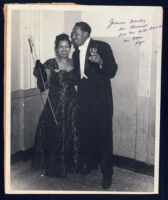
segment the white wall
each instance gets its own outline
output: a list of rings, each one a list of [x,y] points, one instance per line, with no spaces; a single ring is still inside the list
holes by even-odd
[[[55,56],[54,47],[54,43],[56,36],[56,35],[60,34],[64,32],[64,12],[62,11],[41,11],[40,14],[40,56],[42,62],[45,62],[46,60]]]
[[[11,42],[11,66],[12,84],[11,82],[12,91],[17,90],[20,88],[21,83],[20,76],[21,78],[20,69],[20,44],[21,42],[20,37],[21,39],[20,30],[20,12],[14,11],[12,17],[12,25]]]
[[[54,43],[56,35],[64,32],[64,11],[37,11],[25,10],[23,11],[14,11],[12,14],[12,46],[11,50],[12,58],[11,64],[12,72],[12,82],[11,86],[12,91],[23,89],[28,89],[36,87],[35,79],[33,75],[33,71],[34,63],[31,56],[28,41],[29,36],[31,35],[34,42],[34,45],[36,50],[37,58],[40,58],[41,62],[43,62],[50,58],[55,57],[54,48]]]

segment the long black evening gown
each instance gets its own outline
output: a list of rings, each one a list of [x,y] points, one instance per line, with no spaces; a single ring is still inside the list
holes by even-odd
[[[37,169],[44,168],[47,176],[56,177],[65,177],[68,172],[74,174],[77,172],[79,160],[79,142],[78,119],[78,106],[76,92],[74,86],[76,84],[78,77],[77,73],[73,70],[69,72],[63,71],[64,70],[57,71],[59,68],[57,64],[55,58],[45,61],[44,66],[49,69],[50,69],[51,73],[49,91],[48,95],[58,124],[57,126],[55,122],[50,108],[49,101],[47,100],[41,115],[40,118],[36,133],[34,147],[34,155],[32,161],[32,168]]]

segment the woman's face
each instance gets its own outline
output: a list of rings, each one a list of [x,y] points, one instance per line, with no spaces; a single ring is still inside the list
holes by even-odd
[[[69,41],[63,40],[58,43],[58,47],[56,49],[56,54],[61,57],[65,58],[69,56],[70,50],[70,46],[68,42]]]

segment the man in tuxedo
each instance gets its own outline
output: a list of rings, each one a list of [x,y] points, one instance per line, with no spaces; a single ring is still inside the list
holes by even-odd
[[[111,77],[112,79],[115,75],[117,70],[117,65],[114,58],[112,51],[110,47],[107,43],[100,41],[94,40],[90,38],[91,28],[87,23],[83,22],[77,22],[72,31],[71,36],[72,42],[75,48],[73,55],[73,60],[75,69],[77,70],[80,76],[78,86],[79,112],[79,124],[81,140],[81,174],[87,174],[97,168],[99,163],[103,177],[102,182],[102,186],[104,190],[111,186],[112,180],[113,169],[112,146],[112,119],[113,111],[112,90],[110,80]]]

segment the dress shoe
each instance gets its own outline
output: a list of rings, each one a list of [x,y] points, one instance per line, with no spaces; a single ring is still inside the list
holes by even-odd
[[[110,177],[103,177],[102,184],[102,189],[107,189],[111,186],[112,182],[112,178]]]

